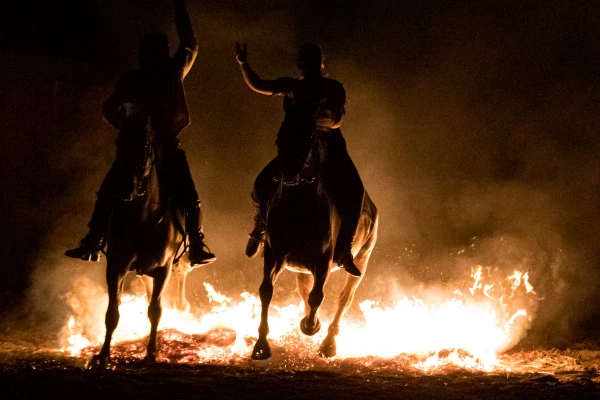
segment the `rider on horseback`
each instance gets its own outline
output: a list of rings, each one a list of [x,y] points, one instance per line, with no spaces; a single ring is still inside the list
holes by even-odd
[[[252,194],[256,209],[254,229],[250,236],[246,250],[247,257],[254,257],[258,252],[265,239],[266,227],[261,208],[277,188],[274,178],[281,176],[281,165],[277,159],[293,156],[289,149],[308,140],[315,135],[324,140],[327,154],[323,174],[325,185],[341,217],[342,221],[335,246],[334,261],[351,275],[360,276],[360,272],[354,263],[351,251],[363,203],[364,187],[356,169],[346,150],[346,144],[339,128],[345,111],[345,93],[342,83],[322,76],[322,56],[320,47],[312,43],[304,43],[298,51],[297,64],[302,73],[300,78],[281,78],[274,80],[263,80],[248,66],[246,44],[242,47],[237,43],[236,48],[236,57],[246,83],[252,90],[265,95],[284,95],[284,104],[285,116],[277,137],[278,157],[269,163],[257,177]]]
[[[123,76],[118,82],[115,91],[103,105],[103,115],[108,123],[120,130],[117,142],[117,158],[101,185],[92,217],[88,225],[89,231],[76,248],[65,251],[68,257],[97,262],[104,247],[108,223],[114,206],[118,200],[132,200],[133,187],[127,160],[130,150],[127,145],[131,136],[145,129],[152,129],[162,154],[160,174],[179,207],[183,209],[185,216],[185,229],[189,237],[189,258],[192,265],[211,263],[217,259],[205,245],[201,222],[200,201],[189,168],[185,153],[179,146],[178,133],[190,123],[190,117],[185,96],[183,81],[196,59],[198,47],[190,19],[183,0],[173,0],[176,26],[180,41],[179,49],[171,59],[169,52],[168,36],[161,33],[150,33],[143,37],[140,45],[138,57],[140,68]]]

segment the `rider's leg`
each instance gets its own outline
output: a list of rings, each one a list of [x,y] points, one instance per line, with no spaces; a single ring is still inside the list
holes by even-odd
[[[245,254],[250,258],[255,257],[261,250],[266,234],[266,226],[263,218],[263,214],[261,210],[260,197],[258,194],[256,182],[255,181],[255,186],[251,196],[253,202],[255,214],[254,217],[254,229],[249,235],[249,239],[246,247]]]
[[[254,222],[254,229],[249,235],[249,239],[246,248],[246,255],[251,258],[258,254],[264,242],[266,234],[266,224],[263,215],[265,202],[273,193],[277,185],[274,179],[278,174],[279,168],[277,158],[275,158],[260,172],[255,181],[253,191],[251,195],[255,209]]]
[[[189,239],[190,244],[189,249],[189,259],[192,266],[210,263],[216,261],[216,257],[204,243],[204,235],[202,227],[202,214],[199,199],[191,204],[188,204],[186,208],[186,216],[185,221],[186,229]]]
[[[185,226],[187,234],[189,238],[189,259],[192,266],[210,263],[216,261],[216,257],[208,248],[204,242],[204,235],[202,227],[202,216],[199,197],[195,188],[185,153],[182,149],[177,148],[172,150],[168,156],[167,164],[166,166],[171,176],[170,180],[174,185],[173,189],[175,196],[182,204],[185,210]]]
[[[97,198],[91,219],[88,224],[89,230],[87,234],[79,243],[78,247],[66,251],[65,255],[69,257],[89,261],[99,261],[101,251],[104,247],[109,218],[112,212],[114,205],[115,192],[117,189],[119,177],[119,167],[116,162],[109,171],[103,181],[97,194]]]
[[[352,252],[352,248],[362,208],[362,201],[363,197],[356,194],[338,193],[339,194],[332,196],[338,200],[333,200],[340,211],[341,217],[341,222],[334,252],[334,261],[352,275],[357,276],[362,275],[354,263]]]
[[[341,218],[341,223],[334,253],[334,261],[352,275],[361,276],[360,272],[354,263],[351,250],[360,218],[364,193],[364,188],[357,170],[347,152],[345,141],[339,129],[325,133],[323,136],[327,145],[327,160],[324,173],[326,184]]]

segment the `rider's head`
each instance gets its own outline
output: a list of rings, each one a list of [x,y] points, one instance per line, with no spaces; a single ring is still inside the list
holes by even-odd
[[[138,60],[141,68],[148,69],[153,69],[164,65],[169,59],[170,55],[168,39],[167,35],[157,32],[147,33],[142,39],[139,47]]]
[[[314,43],[305,43],[300,46],[298,51],[297,62],[298,67],[299,67],[304,75],[309,75],[320,74],[322,70],[323,66],[323,59],[322,52],[320,46]]]

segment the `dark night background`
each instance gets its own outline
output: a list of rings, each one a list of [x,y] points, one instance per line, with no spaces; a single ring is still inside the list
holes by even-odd
[[[276,1],[187,1],[201,49],[197,61],[185,83],[193,123],[180,135],[203,203],[207,241],[220,260],[189,277],[192,288],[207,280],[226,293],[259,289],[261,261],[244,259],[243,251],[251,223],[250,189],[255,175],[275,155],[274,140],[282,114],[280,99],[259,96],[245,87],[233,55],[236,39],[248,44],[249,62],[263,78],[296,75],[294,52],[303,41],[315,41],[325,48],[327,71],[346,86],[348,101],[343,130],[350,152],[381,215],[379,241],[357,300],[395,290],[450,284],[468,273],[471,265],[493,266],[509,273],[514,269],[528,270],[540,300],[530,337],[539,342],[598,335],[600,264],[600,6],[594,1]],[[2,133],[0,182],[1,188],[0,302],[4,311],[26,310],[30,315],[53,312],[77,275],[85,275],[102,285],[104,264],[92,265],[66,259],[61,253],[75,244],[85,232],[97,189],[112,161],[116,132],[101,119],[100,107],[120,74],[136,66],[137,41],[147,31],[164,30],[177,46],[170,2],[154,0],[22,1],[0,6],[0,61]]]

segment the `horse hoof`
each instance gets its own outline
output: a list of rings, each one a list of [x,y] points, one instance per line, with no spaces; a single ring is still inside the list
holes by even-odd
[[[93,356],[91,360],[87,363],[86,368],[88,370],[106,370],[111,369],[110,362],[110,358],[111,357],[98,354]]]
[[[327,337],[320,346],[318,354],[322,357],[329,358],[335,356],[337,353],[336,344],[335,340],[331,340]]]
[[[144,357],[143,362],[143,364],[146,365],[152,365],[156,364],[156,354],[148,354]]]
[[[271,352],[270,347],[267,340],[265,339],[261,339],[259,338],[254,346],[251,358],[254,360],[265,360],[271,357]]]
[[[306,317],[305,317],[301,320],[300,325],[301,332],[308,336],[312,336],[319,332],[321,327],[321,324],[318,318],[316,321],[316,324],[313,326],[308,326],[307,322],[306,321]]]

